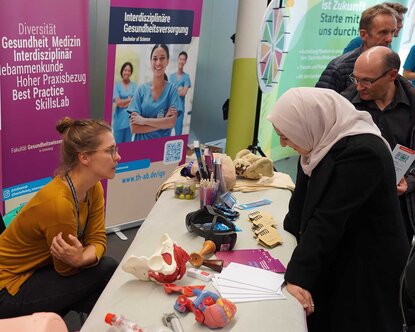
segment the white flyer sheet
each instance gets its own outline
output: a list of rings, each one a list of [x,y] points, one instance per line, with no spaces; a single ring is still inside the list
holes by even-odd
[[[415,159],[415,151],[399,144],[397,144],[393,150],[392,155],[394,163],[396,175],[396,179],[397,183],[398,184],[405,174],[408,171],[412,164]]]

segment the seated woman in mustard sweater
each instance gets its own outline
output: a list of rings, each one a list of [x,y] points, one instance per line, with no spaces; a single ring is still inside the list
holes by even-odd
[[[41,189],[24,207],[0,236],[0,318],[5,318],[24,315],[42,311],[54,312],[64,315],[71,310],[89,313],[118,265],[112,258],[103,256],[106,249],[106,237],[104,219],[104,201],[103,190],[100,180],[114,178],[115,168],[120,158],[110,126],[103,122],[94,120],[73,120],[65,118],[57,123],[56,129],[62,134],[61,155],[61,163],[53,180]]]

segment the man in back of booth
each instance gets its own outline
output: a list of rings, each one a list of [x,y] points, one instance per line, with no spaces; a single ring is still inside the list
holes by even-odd
[[[379,46],[372,48],[360,55],[356,61],[353,72],[350,76],[351,86],[341,93],[345,97],[359,110],[366,111],[371,114],[373,120],[379,128],[383,136],[388,142],[392,150],[398,143],[415,150],[415,133],[414,129],[415,117],[415,89],[408,80],[398,74],[400,63],[399,55],[387,47]],[[402,180],[397,187],[403,218],[410,243],[414,234],[414,216],[413,212],[415,208],[415,176],[409,172]]]
[[[385,2],[381,4],[391,7],[391,8],[397,12],[396,20],[397,18],[397,28],[394,34],[394,37],[397,38],[403,26],[403,15],[408,12],[408,8],[397,2]],[[363,42],[360,36],[357,36],[349,42],[349,43],[343,51],[343,54],[347,53],[359,47],[363,44]],[[392,48],[394,48],[393,45]]]
[[[348,87],[351,83],[349,79],[349,75],[353,70],[354,64],[359,55],[370,48],[376,46],[384,46],[389,47],[392,41],[397,25],[396,17],[397,15],[396,11],[391,8],[384,5],[375,5],[367,9],[362,13],[359,25],[360,35],[363,41],[363,45],[355,50],[339,56],[332,60],[322,74],[319,80],[316,84],[316,87],[332,89],[340,93]]]

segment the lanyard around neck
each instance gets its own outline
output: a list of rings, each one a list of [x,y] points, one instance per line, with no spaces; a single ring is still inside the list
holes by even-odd
[[[66,174],[65,177],[67,181],[71,191],[74,201],[77,213],[77,235],[78,239],[81,238],[87,226],[89,217],[90,207],[90,202],[88,192],[86,194],[88,211],[86,220],[85,225],[83,229],[81,229],[80,220],[80,211],[79,204],[74,186],[68,174]]]

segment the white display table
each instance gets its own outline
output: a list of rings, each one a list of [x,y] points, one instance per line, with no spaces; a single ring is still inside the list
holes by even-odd
[[[110,327],[104,322],[105,315],[109,312],[123,315],[143,327],[153,325],[162,324],[161,319],[164,313],[175,312],[173,307],[178,294],[166,294],[162,286],[150,281],[148,282],[140,281],[132,275],[125,272],[121,269],[122,261],[118,268],[102,294],[81,330],[90,332],[105,331]],[[123,261],[133,254],[137,256],[149,256],[153,254],[163,233],[168,233],[175,242],[189,253],[200,251],[204,239],[188,232],[185,226],[185,217],[187,213],[197,210],[199,205],[198,199],[188,201],[176,199],[172,190],[168,190],[163,193],[138,231],[135,238],[125,255]],[[266,332],[270,331],[289,332],[302,332],[307,331],[303,307],[283,288],[286,299],[255,302],[238,303],[235,319],[220,331],[245,331]],[[291,191],[282,189],[272,189],[248,193],[233,193],[240,204],[266,198],[272,200],[273,204],[264,206],[257,209],[270,212],[278,223],[278,230],[284,241],[282,245],[269,250],[272,256],[278,259],[286,266],[296,245],[296,240],[292,235],[284,231],[282,225],[283,218],[287,212]],[[238,233],[238,239],[234,249],[244,249],[261,248],[253,237],[250,227],[251,223],[247,221],[247,214],[256,210],[243,210],[237,223],[244,231]],[[188,332],[199,331],[209,331],[209,329],[195,321],[193,313],[182,314],[176,313],[180,318],[184,331]],[[191,285],[204,284],[203,281],[185,276],[182,280],[177,281],[176,285]],[[206,289],[214,291],[213,286],[208,282]]]

